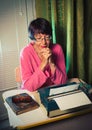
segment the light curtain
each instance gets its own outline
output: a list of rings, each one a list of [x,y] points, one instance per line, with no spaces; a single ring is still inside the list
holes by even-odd
[[[92,35],[92,4],[91,0],[43,0],[35,0],[36,6],[36,17],[41,17],[45,18],[50,21],[52,26],[53,32],[53,42],[56,43],[60,43],[63,48],[65,56],[66,62],[66,70],[69,78],[76,77],[80,78],[89,83],[92,84],[92,50]]]

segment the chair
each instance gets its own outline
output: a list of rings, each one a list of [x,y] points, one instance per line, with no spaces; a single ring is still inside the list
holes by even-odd
[[[17,83],[18,88],[22,87],[21,86],[21,82],[22,83],[20,71],[20,67],[19,66],[15,68],[15,80]]]

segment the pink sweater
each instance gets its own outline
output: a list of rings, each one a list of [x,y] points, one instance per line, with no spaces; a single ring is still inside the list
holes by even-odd
[[[54,74],[51,74],[51,73],[50,69],[49,64],[46,68],[44,72],[39,68],[39,66],[41,62],[40,58],[38,56],[33,47],[33,43],[28,44],[26,47],[25,46],[22,50],[20,54],[20,64],[21,72],[22,84],[21,88],[24,89],[26,89],[30,91],[35,91],[41,87],[49,86],[55,84],[61,84],[65,83],[67,79],[65,63],[64,54],[62,49],[60,45],[58,44],[53,44],[51,48],[53,54],[54,62],[56,66],[56,69]]]

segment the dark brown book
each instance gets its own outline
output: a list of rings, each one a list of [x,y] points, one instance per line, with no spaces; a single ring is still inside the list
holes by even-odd
[[[6,101],[13,111],[18,115],[28,111],[31,111],[38,108],[39,106],[39,104],[32,98],[34,97],[32,97],[26,93],[22,93],[17,95],[16,95],[8,97],[7,99],[6,97]]]

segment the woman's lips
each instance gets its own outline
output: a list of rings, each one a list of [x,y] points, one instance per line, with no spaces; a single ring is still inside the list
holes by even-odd
[[[41,48],[46,48],[48,46],[41,46]]]

